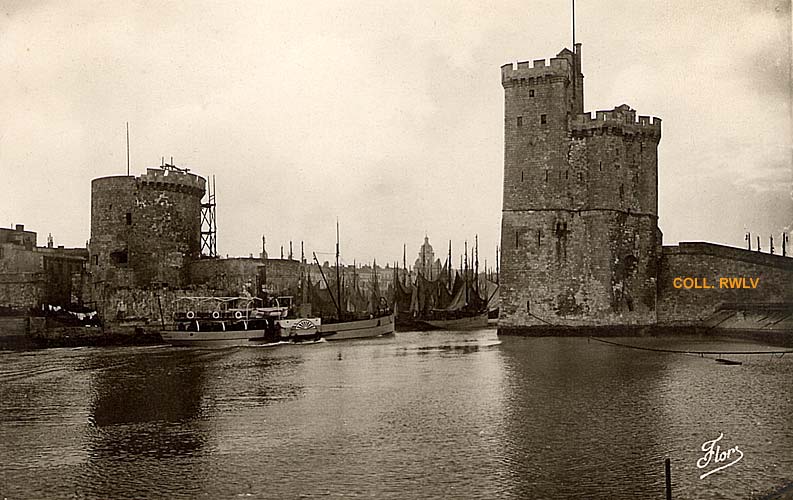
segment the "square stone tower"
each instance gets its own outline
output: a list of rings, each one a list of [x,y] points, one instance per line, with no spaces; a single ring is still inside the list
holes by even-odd
[[[625,104],[608,111],[583,114],[583,80],[580,43],[573,52],[565,48],[554,59],[503,65],[501,71],[505,100],[505,149],[501,249],[501,303],[499,329],[503,333],[569,327],[655,324],[656,317],[656,277],[662,237],[657,226],[657,147],[661,134],[661,119],[637,115]]]

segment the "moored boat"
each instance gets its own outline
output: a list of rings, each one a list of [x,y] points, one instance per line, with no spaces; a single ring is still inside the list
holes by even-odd
[[[393,312],[385,315],[377,317],[330,323],[323,323],[320,327],[321,337],[328,340],[340,340],[355,339],[377,337],[394,333],[394,317]]]
[[[435,319],[431,318],[422,318],[423,322],[437,329],[454,330],[469,330],[481,328],[486,328],[488,325],[488,312],[480,312],[482,313],[471,315],[462,315],[458,317],[440,317]]]
[[[325,275],[315,253],[314,259],[319,269],[335,311],[335,317],[326,317],[319,327],[321,338],[329,340],[344,340],[377,337],[394,333],[394,315],[385,298],[379,296],[376,272],[368,301],[368,311],[352,312],[342,305],[348,302],[344,295],[339,265],[339,230],[337,221],[336,262],[336,279],[335,283],[336,295],[332,291],[332,287]],[[376,269],[376,263],[372,267]]]

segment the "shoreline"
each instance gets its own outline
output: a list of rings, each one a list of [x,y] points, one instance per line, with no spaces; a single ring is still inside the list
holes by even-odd
[[[507,327],[503,326],[497,327],[498,336],[537,337],[673,337],[689,337],[693,336],[727,338],[757,342],[780,347],[793,347],[793,331],[784,330],[718,328],[700,325],[630,325],[578,327],[541,325],[537,326]]]

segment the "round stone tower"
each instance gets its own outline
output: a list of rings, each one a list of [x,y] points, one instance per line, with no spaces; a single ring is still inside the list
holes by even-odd
[[[578,326],[640,325],[655,323],[657,257],[660,252],[660,233],[657,228],[657,147],[661,131],[660,119],[637,115],[626,104],[609,111],[597,111],[595,117],[583,112],[583,77],[581,70],[579,43],[575,53],[565,49],[548,63],[543,60],[504,65],[501,69],[505,100],[505,155],[501,247],[501,315],[500,330]]]
[[[153,285],[179,287],[187,283],[190,261],[199,257],[201,248],[201,203],[205,190],[205,179],[189,172],[167,166],[163,168],[150,168],[142,176],[116,176],[93,179],[91,191],[91,236],[89,246],[90,267],[94,281],[117,287],[144,287]]]

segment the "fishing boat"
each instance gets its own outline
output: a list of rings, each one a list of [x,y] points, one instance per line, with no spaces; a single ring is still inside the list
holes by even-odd
[[[478,236],[476,246],[471,249],[470,261],[473,265],[469,267],[468,245],[466,241],[465,253],[461,260],[459,272],[453,272],[451,242],[449,244],[449,255],[442,269],[437,262],[434,274],[431,266],[425,264],[432,261],[435,255],[425,235],[425,241],[421,248],[415,268],[417,272],[415,281],[402,284],[395,273],[394,308],[398,311],[396,327],[401,331],[412,330],[470,330],[488,327],[489,304],[493,298],[496,304],[498,286],[486,280],[480,280],[478,269]],[[406,268],[406,259],[403,252],[403,259]],[[425,261],[425,254],[430,256]]]
[[[395,317],[386,300],[381,297],[371,301],[373,305],[370,311],[351,312],[342,307],[346,302],[342,292],[341,278],[339,268],[339,235],[337,223],[336,262],[336,292],[335,296],[318,260],[314,252],[314,258],[336,311],[335,317],[324,317],[319,329],[322,338],[328,340],[345,340],[377,337],[394,333]],[[377,293],[376,277],[372,293]]]
[[[311,339],[319,339],[320,318],[288,318],[291,308],[286,304],[281,304],[277,298],[265,306],[261,298],[249,297],[215,297],[192,296],[176,298],[173,309],[173,321],[171,325],[160,332],[164,341],[176,346],[196,346],[205,347],[258,345],[291,340],[295,341]]]
[[[476,314],[462,314],[458,317],[441,317],[434,319],[430,316],[421,319],[423,322],[436,329],[455,330],[470,330],[488,327],[488,313],[487,311]]]

